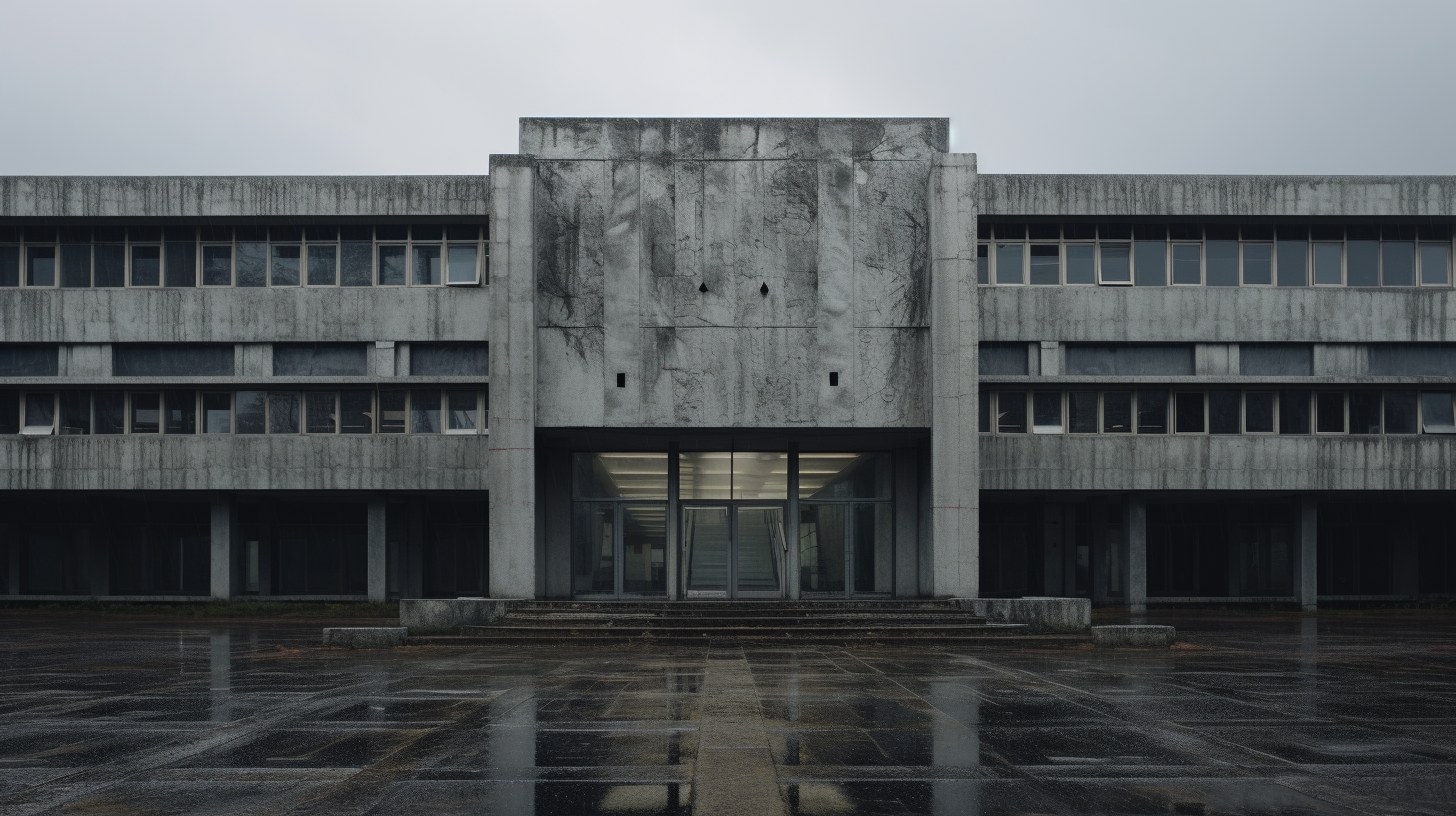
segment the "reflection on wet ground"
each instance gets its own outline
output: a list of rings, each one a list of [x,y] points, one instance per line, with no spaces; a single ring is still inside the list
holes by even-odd
[[[719,645],[697,649],[520,647],[505,650],[422,647],[359,653],[316,648],[320,622],[213,624],[0,612],[0,814],[90,813],[893,814],[1162,814],[1449,813],[1456,809],[1456,618],[1443,613],[1300,616],[1199,613],[1153,616],[1180,628],[1181,647],[1161,653],[1078,648],[993,651]]]

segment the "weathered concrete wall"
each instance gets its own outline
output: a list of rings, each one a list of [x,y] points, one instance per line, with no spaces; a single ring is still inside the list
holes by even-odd
[[[1004,175],[980,175],[981,215],[1152,216],[1238,216],[1261,217],[1306,216],[1449,216],[1456,211],[1456,176],[1221,176],[1199,175]]]
[[[519,601],[496,599],[474,598],[452,599],[400,599],[400,625],[416,634],[454,630],[466,625],[483,625],[493,623],[503,617]]]
[[[981,488],[987,490],[1259,490],[1282,491],[1370,490],[1456,490],[1456,439],[1439,436],[1314,437],[1276,436],[1161,436],[981,435]]]
[[[488,331],[491,354],[491,467],[487,481],[490,492],[489,532],[489,594],[496,598],[534,598],[537,584],[536,491],[535,451],[537,359],[535,329],[536,300],[534,203],[536,194],[535,173],[532,162],[514,157],[492,156],[491,163],[494,174],[490,216],[496,227],[493,250],[497,272],[492,283]]]
[[[1032,631],[1047,632],[1087,632],[1091,626],[1091,598],[999,598],[995,599],[969,598],[955,599],[959,607],[994,623],[1026,624]]]
[[[522,151],[537,157],[536,250],[538,345],[538,423],[544,427],[926,426],[929,422],[926,394],[929,263],[927,189],[931,158],[945,149],[945,120],[522,120]]]
[[[195,177],[107,176],[0,176],[0,217],[212,217],[333,216],[383,217],[400,216],[477,216],[486,214],[490,180],[485,176]]]
[[[336,435],[242,436],[200,435],[196,436],[94,436],[0,437],[0,490],[486,490],[494,464],[488,451],[492,436],[404,435]]]
[[[1331,288],[1090,287],[1086,286],[1014,287],[981,286],[980,291],[980,336],[982,340],[1150,342],[1431,342],[1456,340],[1456,289],[1375,290]]]
[[[374,288],[170,289],[10,289],[0,301],[0,342],[206,342],[484,340],[488,334],[490,286],[475,288],[435,288],[413,287]]]

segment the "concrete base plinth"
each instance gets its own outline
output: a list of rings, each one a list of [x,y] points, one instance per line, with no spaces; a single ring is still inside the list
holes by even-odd
[[[1033,632],[1086,632],[1091,625],[1091,599],[1082,598],[1029,597],[1024,598],[989,599],[979,598],[957,598],[953,600],[963,609],[985,618],[988,622],[1024,624]]]
[[[400,624],[416,633],[449,631],[468,625],[482,625],[492,623],[504,616],[511,607],[522,602],[512,599],[466,598],[449,599],[401,599],[400,604]]]
[[[1105,625],[1092,627],[1093,642],[1096,646],[1114,648],[1168,648],[1176,641],[1176,627],[1160,625]]]
[[[340,627],[340,628],[323,628],[323,646],[329,646],[356,649],[388,648],[405,645],[408,630],[403,627]]]

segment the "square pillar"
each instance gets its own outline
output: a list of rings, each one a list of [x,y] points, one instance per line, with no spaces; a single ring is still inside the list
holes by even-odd
[[[1318,500],[1312,496],[1302,496],[1299,501],[1299,539],[1297,555],[1294,566],[1294,588],[1302,611],[1313,612],[1317,610],[1318,579]]]
[[[977,348],[979,339],[976,239],[978,204],[975,156],[970,154],[942,154],[935,157],[929,180],[929,309],[931,360],[931,527],[930,556],[931,595],[941,597],[977,597],[979,593],[979,461]]]
[[[1130,613],[1135,614],[1145,614],[1147,608],[1146,597],[1147,578],[1146,505],[1145,497],[1134,495],[1128,498],[1126,509],[1127,556],[1123,567],[1125,576],[1125,590]]]
[[[386,502],[382,497],[369,500],[367,514],[367,592],[370,601],[383,602],[387,600],[387,555]]]
[[[210,594],[214,600],[227,600],[232,598],[234,593],[232,539],[232,497],[224,495],[213,498],[211,504],[210,523],[211,541],[210,564]]]

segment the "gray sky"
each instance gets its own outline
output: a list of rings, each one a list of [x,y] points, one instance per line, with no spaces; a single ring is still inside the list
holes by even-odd
[[[5,42],[0,51],[0,174],[476,174],[488,171],[488,153],[515,153],[517,116],[947,116],[955,151],[979,153],[982,172],[1315,173],[1456,173],[1456,102],[1456,3],[1450,0],[1143,2],[797,2],[793,0],[524,2],[250,0],[242,2],[4,0]]]

